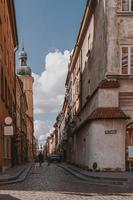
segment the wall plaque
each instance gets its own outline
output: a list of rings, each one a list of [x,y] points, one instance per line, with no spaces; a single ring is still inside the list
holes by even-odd
[[[105,134],[117,134],[117,130],[105,130]]]
[[[5,126],[4,129],[4,135],[7,136],[13,136],[13,126]]]

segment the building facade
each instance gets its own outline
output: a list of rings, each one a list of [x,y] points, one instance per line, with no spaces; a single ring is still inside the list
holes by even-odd
[[[17,164],[22,164],[28,161],[28,148],[27,131],[27,116],[26,112],[28,109],[27,101],[25,93],[23,89],[23,83],[17,75],[16,77],[16,122],[17,134],[16,141],[15,145],[16,145],[17,160]]]
[[[133,94],[132,90],[133,86],[133,28],[132,24],[133,16],[133,4],[131,0],[88,0],[74,50],[68,68],[68,74],[66,82],[66,95],[67,99],[66,104],[67,116],[65,113],[65,119],[60,127],[64,126],[61,135],[65,132],[67,133],[67,154],[66,161],[73,163],[91,170],[118,170],[123,171],[128,170],[130,165],[133,165],[133,161],[130,157],[129,149],[133,147]]]
[[[33,147],[34,139],[33,132],[34,134],[33,117],[33,84],[34,80],[31,74],[31,70],[30,67],[27,66],[27,54],[24,50],[24,47],[19,54],[19,56],[20,64],[17,70],[17,73],[19,77],[23,83],[23,87],[26,97],[28,108],[26,112],[27,131],[27,135],[28,151],[28,159],[29,161],[33,159],[33,150],[34,152]]]
[[[7,116],[10,116],[12,119],[13,131],[15,135],[16,133],[16,97],[15,90],[16,86],[15,63],[15,50],[17,49],[18,43],[16,24],[15,13],[14,4],[13,0],[7,0],[3,1],[0,1],[0,104],[1,108],[0,117],[0,170],[4,170],[5,168],[9,168],[14,163],[13,150],[13,137],[9,136],[4,136],[4,125],[5,127],[4,121]]]

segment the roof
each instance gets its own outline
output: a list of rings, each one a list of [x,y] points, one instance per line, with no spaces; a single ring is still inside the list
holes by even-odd
[[[129,119],[130,117],[123,112],[120,108],[116,107],[100,107],[98,108],[91,113],[88,119],[90,120],[94,120],[107,119]]]
[[[76,133],[80,129],[87,124],[88,124],[89,121],[96,120],[112,119],[123,119],[125,120],[131,118],[123,112],[120,108],[116,107],[98,107],[100,108],[96,108],[89,116],[90,117],[85,118],[87,119],[83,121],[79,126],[80,127],[76,127],[73,131],[72,134]]]

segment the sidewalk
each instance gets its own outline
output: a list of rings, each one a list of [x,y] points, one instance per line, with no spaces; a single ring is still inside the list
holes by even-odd
[[[124,186],[133,187],[133,172],[91,172],[69,164],[63,163],[61,164],[58,165],[58,166],[64,169],[73,175],[80,179],[85,180],[83,181],[88,181],[95,184],[101,184]]]
[[[33,165],[32,161],[31,163],[28,163],[24,165],[13,166],[15,167],[11,168],[3,173],[4,174],[0,174],[0,185],[11,184],[24,181],[28,174],[30,170]]]

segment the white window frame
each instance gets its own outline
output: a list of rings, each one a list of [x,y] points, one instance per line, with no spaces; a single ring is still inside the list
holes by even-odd
[[[120,74],[122,75],[133,75],[133,74],[131,74],[131,48],[133,48],[133,45],[121,45],[120,50],[120,67],[121,65],[120,70]],[[128,49],[128,74],[123,74],[122,71],[122,49],[123,47],[127,47]]]
[[[121,0],[121,11],[124,12],[133,12],[131,9],[131,6],[132,0],[128,0],[129,2],[129,9],[126,11],[123,10],[123,0]]]

